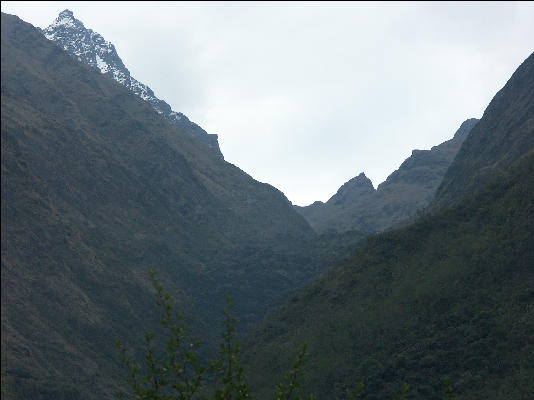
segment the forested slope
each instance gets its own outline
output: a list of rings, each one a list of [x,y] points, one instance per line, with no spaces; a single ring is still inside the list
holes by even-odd
[[[526,399],[534,396],[534,256],[534,156],[532,152],[519,165],[497,178],[474,197],[463,201],[455,207],[420,219],[409,227],[369,238],[365,246],[355,252],[350,260],[292,298],[249,340],[246,354],[254,387],[264,391],[261,398],[269,398],[270,388],[280,378],[279,373],[291,363],[291,357],[302,342],[309,341],[309,363],[301,392],[312,393],[322,399],[347,398],[346,391],[354,389],[359,381],[365,382],[364,399],[391,399],[400,392],[403,384],[409,384],[411,399],[443,399],[444,377],[449,376],[457,399]]]

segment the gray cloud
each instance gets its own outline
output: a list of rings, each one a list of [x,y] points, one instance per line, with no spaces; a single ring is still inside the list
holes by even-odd
[[[416,148],[428,148],[450,138],[463,120],[480,116],[491,99],[522,61],[533,51],[534,7],[532,3],[231,3],[128,3],[40,2],[36,4],[3,2],[2,9],[38,26],[47,26],[65,7],[73,10],[76,17],[113,43],[134,77],[152,87],[157,95],[212,133],[218,133],[225,158],[258,179],[278,187],[295,203],[301,205],[329,198],[343,182],[363,171],[378,185]]]

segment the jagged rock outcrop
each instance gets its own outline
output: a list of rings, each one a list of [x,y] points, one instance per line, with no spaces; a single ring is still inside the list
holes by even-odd
[[[208,133],[180,112],[173,111],[166,102],[157,98],[152,90],[146,85],[136,80],[130,73],[119,56],[113,44],[107,41],[98,33],[86,28],[82,22],[74,17],[73,12],[69,10],[63,10],[51,25],[42,31],[46,38],[54,42],[79,61],[83,62],[98,69],[102,72],[129,89],[139,97],[146,101],[160,114],[173,125],[196,138],[222,157],[218,142],[218,135]]]

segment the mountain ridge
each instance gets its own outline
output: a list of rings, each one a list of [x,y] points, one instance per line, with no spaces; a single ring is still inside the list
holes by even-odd
[[[182,113],[174,111],[166,102],[157,98],[151,88],[136,80],[130,73],[118,55],[114,45],[106,40],[98,33],[86,28],[82,22],[74,17],[73,12],[67,9],[60,13],[56,19],[47,27],[41,31],[47,39],[55,43],[76,59],[97,69],[102,73],[107,75],[117,82],[126,87],[149,104],[168,121],[182,130],[188,133],[206,145],[222,158],[223,156],[218,143],[218,134],[209,134],[199,126],[190,120]]]
[[[111,399],[123,382],[114,338],[136,347],[142,346],[142,332],[158,328],[147,270],[153,269],[177,300],[177,308],[183,311],[189,323],[207,345],[204,353],[215,352],[225,295],[233,296],[237,304],[235,310],[242,332],[250,329],[288,293],[317,274],[318,264],[308,250],[316,236],[302,216],[295,212],[287,198],[277,189],[257,181],[192,137],[164,120],[148,103],[91,67],[76,60],[20,18],[2,13],[2,119],[2,205],[2,380],[5,385],[6,399]]]
[[[380,183],[375,190],[363,173],[342,185],[336,194],[329,199],[326,203],[316,202],[309,206],[303,207],[296,206],[297,211],[303,215],[318,233],[346,232],[354,229],[370,233],[383,231],[404,221],[415,215],[417,211],[422,210],[430,203],[448,167],[471,130],[477,124],[478,120],[473,118],[463,122],[452,138],[427,150],[413,150],[412,155],[405,160],[398,169],[390,174],[384,182]]]
[[[452,205],[467,195],[473,193],[488,182],[492,177],[515,162],[534,146],[534,82],[531,78],[534,74],[534,53],[531,53],[517,68],[502,89],[498,91],[484,112],[481,123],[474,127],[445,174],[441,183],[436,192],[436,197],[430,206],[430,210],[436,210],[444,206]],[[523,118],[516,118],[517,110],[522,112]]]

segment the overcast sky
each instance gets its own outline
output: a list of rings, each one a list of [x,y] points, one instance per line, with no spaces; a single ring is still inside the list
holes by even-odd
[[[122,60],[135,78],[151,87],[156,95],[211,133],[217,133],[224,158],[259,180],[277,186],[294,204],[306,205],[316,200],[326,201],[346,181],[364,171],[376,187],[410,155],[412,149],[427,149],[450,138],[466,118],[479,118],[496,92],[501,89],[514,71],[534,50],[534,3],[463,2],[431,3],[299,3],[69,2],[2,2],[2,11],[16,15],[35,26],[46,27],[66,8],[72,10],[76,18],[114,44]]]

